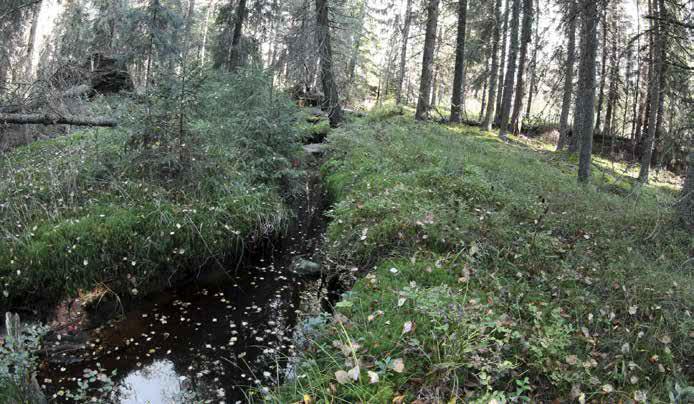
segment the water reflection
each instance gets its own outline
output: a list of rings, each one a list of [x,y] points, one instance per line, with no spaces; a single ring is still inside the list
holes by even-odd
[[[224,400],[231,403],[246,401],[245,390],[248,386],[266,386],[273,383],[284,365],[282,359],[292,354],[292,334],[301,300],[302,283],[285,267],[261,262],[262,266],[242,268],[237,277],[220,272],[181,289],[160,293],[149,302],[128,313],[125,318],[89,332],[86,349],[61,354],[45,367],[41,378],[47,390],[58,402],[65,398],[69,390],[74,392],[86,369],[100,369],[106,374],[116,371],[112,379],[116,388],[111,400],[121,403],[186,403],[194,400]]]
[[[144,368],[130,373],[121,383],[116,392],[120,402],[124,404],[133,404],[176,403],[185,397],[187,390],[176,371],[173,362],[166,360],[158,360]]]

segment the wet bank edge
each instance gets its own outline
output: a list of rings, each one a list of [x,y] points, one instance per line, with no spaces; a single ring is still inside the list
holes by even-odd
[[[53,330],[47,337],[38,379],[48,398],[60,402],[103,400],[120,403],[169,402],[245,402],[250,400],[249,391],[257,392],[291,377],[296,351],[310,320],[300,324],[305,319],[319,317],[330,308],[344,290],[337,276],[329,277],[321,268],[321,247],[327,222],[324,216],[328,203],[318,168],[324,159],[325,144],[305,146],[307,171],[303,191],[291,199],[290,204],[296,215],[296,220],[282,238],[266,241],[240,262],[229,262],[223,267],[200,272],[197,277],[183,280],[174,287],[150,294],[136,305],[130,305],[115,319],[104,321],[115,314],[112,303],[86,312],[77,304],[73,307],[58,307],[53,324]]]

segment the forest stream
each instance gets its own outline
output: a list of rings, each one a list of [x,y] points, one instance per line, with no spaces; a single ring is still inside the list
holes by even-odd
[[[308,176],[306,190],[296,203],[297,220],[278,247],[268,243],[260,254],[223,268],[202,272],[192,281],[145,297],[141,303],[97,327],[91,326],[93,315],[85,314],[77,300],[56,309],[47,344],[48,349],[38,374],[39,383],[51,401],[80,401],[109,396],[117,403],[247,402],[249,388],[260,391],[284,378],[294,351],[295,330],[301,316],[319,314],[322,296],[331,295],[323,285],[315,263],[325,227],[323,190],[316,172]],[[305,269],[297,269],[297,262],[309,263],[313,266],[310,277]]]

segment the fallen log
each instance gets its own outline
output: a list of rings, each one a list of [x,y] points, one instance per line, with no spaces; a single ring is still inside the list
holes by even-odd
[[[16,114],[0,113],[0,124],[31,124],[54,125],[61,124],[81,126],[90,126],[113,127],[118,125],[117,120],[109,117],[84,117],[69,115],[35,114]]]

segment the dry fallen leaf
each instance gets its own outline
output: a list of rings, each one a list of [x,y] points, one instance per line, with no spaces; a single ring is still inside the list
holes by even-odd
[[[404,362],[402,358],[397,358],[392,361],[391,366],[394,371],[398,373],[402,373],[404,370]]]
[[[342,370],[339,370],[335,372],[335,376],[338,383],[343,384],[344,384],[348,383],[350,379],[349,375],[346,371]]]

